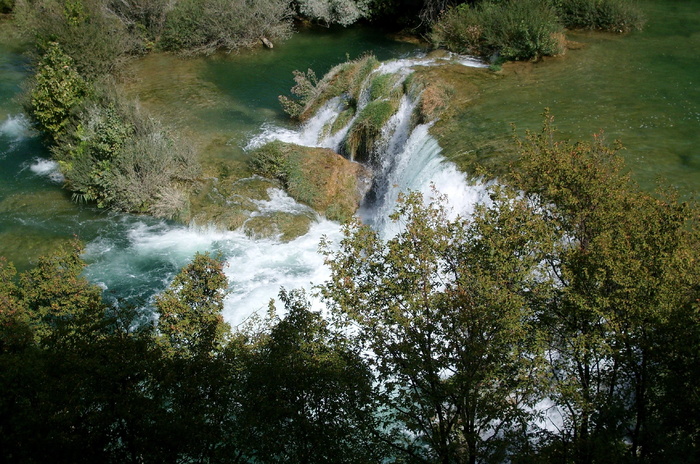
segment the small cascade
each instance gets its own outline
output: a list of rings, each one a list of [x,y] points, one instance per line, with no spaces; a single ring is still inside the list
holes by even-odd
[[[464,57],[448,56],[434,59],[418,58],[395,60],[379,64],[364,80],[358,94],[354,115],[336,132],[330,134],[329,127],[337,126],[337,121],[349,106],[343,102],[352,99],[347,95],[330,99],[303,125],[297,131],[269,126],[249,143],[249,147],[253,148],[274,140],[304,145],[330,148],[352,159],[352,154],[348,147],[365,109],[393,98],[399,101],[395,110],[372,139],[356,143],[368,152],[363,156],[365,164],[369,165],[374,175],[373,184],[358,213],[364,222],[374,227],[387,237],[394,233],[389,216],[395,208],[400,192],[420,191],[428,201],[436,194],[446,195],[455,214],[467,215],[471,213],[475,204],[483,200],[485,191],[483,185],[470,183],[454,164],[442,158],[440,145],[429,133],[431,122],[417,124],[420,93],[413,95],[402,87],[415,66],[438,66],[444,63],[456,61],[466,66],[484,66],[483,63]],[[374,101],[370,97],[372,84],[378,78],[388,75],[393,83],[387,93]],[[396,89],[401,90],[400,97],[396,98]]]
[[[243,228],[235,231],[223,231],[126,216],[117,221],[111,220],[104,226],[114,230],[101,233],[101,238],[88,244],[86,258],[92,262],[87,271],[90,280],[101,283],[107,294],[122,295],[122,301],[139,306],[152,304],[153,289],[163,289],[196,252],[210,252],[224,256],[230,287],[224,306],[224,318],[235,327],[254,314],[264,314],[270,300],[277,298],[280,287],[310,289],[326,280],[330,273],[317,249],[321,238],[337,244],[342,238],[341,225],[316,214],[306,206],[298,203],[281,190],[270,188],[267,200],[251,200],[259,210],[250,220],[275,211],[306,214],[315,218],[306,234],[290,241],[250,236]],[[390,74],[388,92],[394,99],[391,103],[392,112],[381,125],[368,148],[367,162],[374,173],[373,184],[359,212],[360,218],[388,238],[397,231],[388,216],[395,208],[399,192],[421,191],[428,200],[435,190],[447,195],[455,214],[468,214],[483,195],[483,186],[470,184],[463,173],[442,157],[440,146],[429,133],[430,123],[417,123],[416,110],[420,96],[404,92],[397,97],[392,92],[403,89],[413,66],[439,65],[441,61],[413,59],[393,61],[379,65],[362,81],[359,96],[354,103],[342,95],[329,98],[298,130],[264,124],[260,134],[251,139],[246,148],[252,149],[276,140],[305,146],[329,148],[347,156],[348,140],[364,109],[376,103],[370,97],[370,87],[375,77]],[[33,169],[38,172],[50,166],[39,163]],[[354,114],[348,118],[349,104],[354,104]]]

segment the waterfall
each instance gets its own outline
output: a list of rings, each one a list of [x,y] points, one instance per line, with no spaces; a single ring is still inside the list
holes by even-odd
[[[222,231],[124,215],[108,221],[99,239],[88,244],[86,258],[94,263],[88,267],[89,278],[106,289],[106,294],[130,295],[126,304],[148,305],[152,301],[154,289],[158,291],[168,285],[175,273],[191,259],[195,252],[210,252],[222,255],[226,263],[225,271],[230,283],[230,290],[224,304],[224,318],[235,327],[254,314],[264,314],[270,300],[277,297],[280,287],[309,289],[328,280],[330,273],[318,251],[321,237],[338,244],[342,236],[341,225],[318,216],[307,234],[288,242],[272,238],[261,239],[248,236],[242,230]],[[464,174],[442,156],[439,144],[429,133],[430,123],[416,124],[414,116],[418,102],[417,96],[404,95],[398,103],[397,109],[384,125],[372,151],[371,162],[374,173],[373,188],[358,213],[361,220],[375,228],[386,238],[397,232],[388,215],[394,210],[399,192],[420,191],[429,200],[435,191],[447,196],[454,214],[470,214],[474,204],[483,198],[484,186],[469,182]],[[303,125],[295,130],[267,124],[248,143],[248,149],[276,140],[308,146],[329,148],[341,153],[351,126],[364,106],[370,103],[367,78],[355,116],[331,136],[328,129],[345,108],[343,98],[331,98]],[[386,62],[375,69],[373,75],[391,73],[398,76],[396,86],[409,75],[413,66],[440,65],[440,60],[411,59]],[[308,211],[308,207],[298,204],[280,189],[269,189],[269,201],[256,201],[261,212],[278,211]],[[34,169],[37,174],[42,170],[37,165]]]

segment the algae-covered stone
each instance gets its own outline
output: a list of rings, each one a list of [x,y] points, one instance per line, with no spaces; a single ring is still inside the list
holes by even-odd
[[[344,222],[354,214],[370,185],[371,174],[368,169],[357,163],[351,162],[329,149],[307,147],[276,141],[260,147],[251,154],[251,168],[260,175],[279,180],[289,195],[297,201],[309,206],[329,219]]]

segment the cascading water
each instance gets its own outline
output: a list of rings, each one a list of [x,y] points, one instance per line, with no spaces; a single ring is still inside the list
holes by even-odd
[[[341,225],[319,216],[305,235],[288,242],[271,238],[261,239],[248,236],[243,230],[221,231],[212,228],[180,225],[156,219],[109,212],[87,221],[71,212],[68,228],[97,238],[88,241],[85,257],[88,262],[87,277],[104,288],[106,296],[124,304],[148,307],[155,291],[166,287],[178,269],[190,261],[195,252],[209,252],[222,255],[228,265],[225,270],[230,282],[230,292],[225,301],[224,318],[235,327],[253,314],[266,309],[271,298],[276,298],[280,288],[309,288],[326,280],[330,274],[317,250],[322,237],[337,243],[341,237]],[[373,157],[375,176],[372,194],[361,208],[360,217],[385,235],[392,234],[388,214],[394,209],[399,191],[418,190],[430,197],[432,183],[442,193],[447,194],[454,211],[465,214],[478,199],[483,188],[469,185],[464,175],[442,158],[438,144],[428,131],[429,124],[414,125],[412,116],[416,100],[404,95],[395,113],[384,126]],[[329,125],[342,112],[343,102],[337,98],[329,101],[302,127],[295,131],[267,125],[249,144],[250,148],[275,139],[303,145],[326,147],[340,152],[353,120],[332,135],[327,134]],[[268,200],[256,202],[261,215],[272,211],[313,213],[305,206],[297,203],[280,189],[269,189]],[[32,136],[26,130],[26,120],[13,116],[3,123],[3,134],[14,144],[28,143]],[[409,74],[411,66],[437,64],[430,60],[394,60],[381,65],[374,73],[397,73],[399,82]],[[59,181],[54,163],[35,157],[24,166],[33,175]],[[358,106],[368,104],[366,98]]]

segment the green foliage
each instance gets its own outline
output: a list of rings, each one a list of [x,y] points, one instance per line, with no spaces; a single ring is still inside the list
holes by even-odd
[[[58,43],[52,42],[39,62],[34,79],[35,81],[29,97],[29,111],[41,131],[54,140],[64,131],[71,120],[72,114],[87,96],[89,91],[88,85],[75,69],[71,58],[65,54]]]
[[[554,0],[554,4],[563,23],[568,28],[608,31],[612,32],[625,33],[635,29],[640,30],[645,22],[642,14],[632,0]]]
[[[700,244],[697,207],[679,203],[672,197],[656,198],[640,192],[623,173],[619,156],[596,135],[592,143],[558,142],[549,117],[541,133],[529,135],[520,145],[522,159],[514,176],[516,184],[526,192],[534,208],[539,208],[561,237],[557,252],[548,260],[555,278],[552,295],[543,302],[540,319],[552,350],[559,353],[550,360],[553,377],[552,393],[563,414],[565,425],[561,443],[581,461],[623,459],[625,440],[632,456],[658,450],[663,440],[657,441],[653,409],[665,410],[663,389],[658,382],[668,371],[666,353],[680,349],[662,335],[669,321],[683,319],[690,325],[693,318],[687,311],[697,299],[698,267],[692,251]],[[684,437],[694,433],[685,428]]]
[[[473,223],[449,218],[442,200],[425,207],[419,193],[406,196],[391,219],[402,225],[399,234],[385,242],[367,226],[353,225],[347,228],[338,252],[325,251],[333,275],[322,291],[336,315],[358,331],[358,339],[375,373],[378,398],[386,410],[385,425],[395,446],[416,459],[428,462],[472,462],[484,459],[497,448],[498,434],[491,434],[495,420],[503,432],[527,418],[526,406],[536,400],[537,367],[540,358],[526,296],[538,287],[535,271],[540,257],[537,233],[542,230],[535,215],[520,200],[493,192],[502,201],[492,208],[483,208]]]
[[[28,313],[30,322],[37,341],[41,346],[59,349],[64,344],[72,344],[97,327],[103,319],[105,308],[101,298],[101,290],[87,281],[81,274],[85,265],[80,256],[82,245],[76,241],[67,246],[62,247],[54,254],[41,258],[35,267],[20,276],[20,298]]]
[[[309,68],[306,74],[297,70],[293,71],[295,84],[290,91],[294,95],[294,99],[284,96],[278,97],[284,111],[292,118],[299,118],[304,111],[306,107],[316,99],[320,90],[318,87],[318,80],[313,70]]]
[[[17,0],[14,13],[21,28],[33,41],[39,52],[44,53],[53,41],[59,43],[65,53],[73,60],[75,68],[81,76],[88,79],[114,72],[125,57],[138,53],[143,49],[143,44],[135,37],[129,34],[126,25],[106,8],[103,0],[72,0],[67,2],[59,0]]]
[[[286,312],[284,319],[272,319],[270,331],[263,332],[261,340],[254,348],[247,368],[248,374],[242,420],[245,425],[244,442],[251,448],[248,453],[256,462],[275,463],[280,461],[316,463],[355,463],[376,462],[380,448],[373,438],[376,425],[373,416],[371,386],[372,377],[368,368],[343,334],[333,331],[328,322],[318,313],[312,310],[303,292],[282,290],[279,295]]]
[[[181,0],[175,4],[172,10],[167,15],[160,43],[161,47],[166,50],[190,53],[210,53],[220,49],[233,50],[258,44],[262,36],[272,40],[286,37],[290,31],[288,0],[266,0],[251,2],[244,0]]]
[[[561,36],[561,26],[556,11],[547,0],[508,0],[500,2],[488,0],[474,6],[464,5],[447,11],[434,26],[431,35],[431,41],[438,46],[443,46],[455,52],[489,56],[496,54],[507,60],[527,60],[549,55],[554,55],[562,51]]]
[[[223,272],[223,262],[206,254],[197,254],[191,263],[181,270],[168,289],[156,299],[156,306],[159,315],[158,324],[161,342],[167,352],[172,356],[206,358],[220,351],[225,344],[229,328],[223,321],[221,313],[229,282]]]
[[[188,208],[187,185],[198,175],[199,169],[190,146],[176,140],[154,120],[141,113],[138,107],[103,90],[100,97],[85,102],[81,110],[72,115],[72,122],[57,139],[52,151],[53,157],[59,161],[69,189],[73,191],[73,199],[83,202],[96,202],[98,207],[141,213],[149,213],[159,217],[176,218],[184,217]]]

